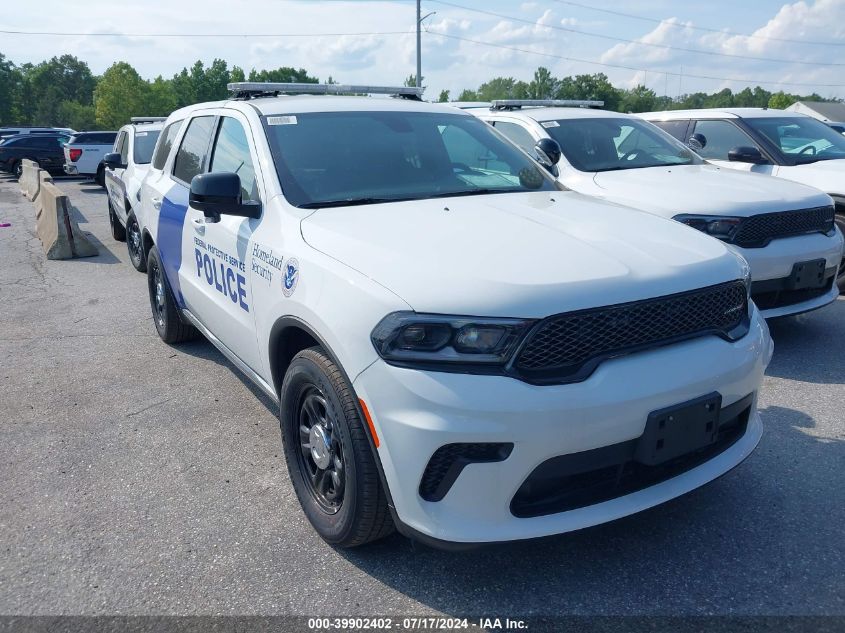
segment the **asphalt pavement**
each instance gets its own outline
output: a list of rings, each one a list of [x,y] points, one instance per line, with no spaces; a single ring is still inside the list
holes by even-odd
[[[12,179],[2,176],[0,188],[0,236],[0,614],[215,614],[396,615],[417,614],[529,616],[565,614],[692,615],[845,615],[845,297],[823,310],[771,323],[776,351],[759,400],[765,431],[759,447],[744,464],[712,484],[660,507],[605,525],[561,536],[458,553],[439,552],[395,535],[375,545],[338,552],[316,536],[302,514],[283,463],[276,409],[205,340],[173,347],[160,342],[150,316],[145,276],[131,268],[125,245],[110,238],[104,190],[89,181],[56,181],[69,194],[82,229],[92,234],[102,253],[97,258],[47,262],[34,231],[34,212]]]

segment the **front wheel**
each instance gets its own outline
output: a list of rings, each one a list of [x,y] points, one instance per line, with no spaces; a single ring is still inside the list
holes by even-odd
[[[390,534],[394,528],[372,450],[359,413],[353,390],[337,366],[319,346],[298,352],[286,372],[281,390],[280,421],[284,450],[291,480],[304,513],[318,534],[328,543],[341,547],[351,547],[374,541]]]
[[[104,166],[101,164],[98,168],[94,180],[100,187],[105,188]]]
[[[147,272],[147,265],[140,228],[134,213],[129,213],[126,225],[126,242],[130,260],[135,269],[141,272]]]
[[[196,338],[198,334],[197,330],[190,324],[183,321],[166,278],[160,256],[156,247],[152,247],[147,256],[148,272],[148,286],[150,302],[155,325],[160,338],[167,343],[179,343]]]

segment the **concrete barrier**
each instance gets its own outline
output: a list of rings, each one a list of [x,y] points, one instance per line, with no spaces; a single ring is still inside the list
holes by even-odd
[[[21,188],[21,193],[25,195],[29,200],[33,200],[39,188],[38,175],[39,169],[36,163],[28,159],[22,159],[22,174],[19,180],[19,184]]]
[[[49,172],[42,170],[38,170],[37,177],[37,188],[39,193],[44,183],[53,183],[53,179]],[[32,200],[36,209],[36,220],[40,217],[43,207],[41,200],[43,198],[37,192]]]
[[[71,207],[68,197],[52,183],[48,175],[45,179],[38,178],[39,188],[36,205],[39,209],[36,221],[36,230],[48,259],[67,259],[94,256],[98,255],[98,249],[80,229],[71,214]]]

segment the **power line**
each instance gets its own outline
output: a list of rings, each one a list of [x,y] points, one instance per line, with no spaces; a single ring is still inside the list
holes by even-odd
[[[63,36],[123,37],[140,37],[163,38],[175,37],[184,38],[233,37],[237,38],[250,37],[331,37],[354,36],[397,35],[408,35],[410,31],[361,32],[347,33],[118,33],[96,32],[56,32],[9,30],[0,30],[1,34],[22,35]]]
[[[714,56],[737,59],[814,66],[845,66],[845,63],[827,62],[810,62],[784,59],[759,57],[726,53],[674,46],[665,44],[647,42],[580,30],[549,24],[539,24],[535,21],[506,15],[486,10],[469,7],[444,0],[427,0],[435,3],[508,20],[556,30],[584,36],[669,50],[681,51],[696,54]]]
[[[819,88],[817,87],[844,88],[845,84],[825,84],[776,81],[766,81],[755,79],[723,77],[666,71],[640,68],[626,65],[606,63],[543,52],[467,38],[426,30],[431,35],[467,42],[480,45],[508,50],[562,60],[595,65],[612,68],[651,73],[682,77],[763,85],[774,85]]]
[[[661,19],[653,18],[607,9],[587,5],[567,0],[554,0],[555,2],[593,11],[659,24],[665,24],[669,26],[684,28],[712,33],[718,33],[727,35],[795,44],[812,45],[837,46],[845,46],[845,42],[814,41],[800,40],[734,32],[729,30],[720,29],[669,22]]]

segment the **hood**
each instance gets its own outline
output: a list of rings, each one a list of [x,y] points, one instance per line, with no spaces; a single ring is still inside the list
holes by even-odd
[[[819,161],[802,165],[778,167],[777,176],[791,180],[815,187],[832,195],[845,196],[845,158]]]
[[[809,208],[832,204],[825,193],[811,187],[766,175],[743,172],[711,165],[684,165],[686,166],[658,167],[602,172],[595,174],[594,183],[606,199],[670,218],[680,214],[722,215],[745,217],[757,214]]]
[[[397,294],[416,311],[481,316],[509,316],[535,318],[566,311],[638,300],[694,289],[742,277],[741,262],[722,243],[682,224],[580,195],[563,191],[497,194],[324,209],[316,211],[301,222],[302,237],[310,246],[352,267]]]

